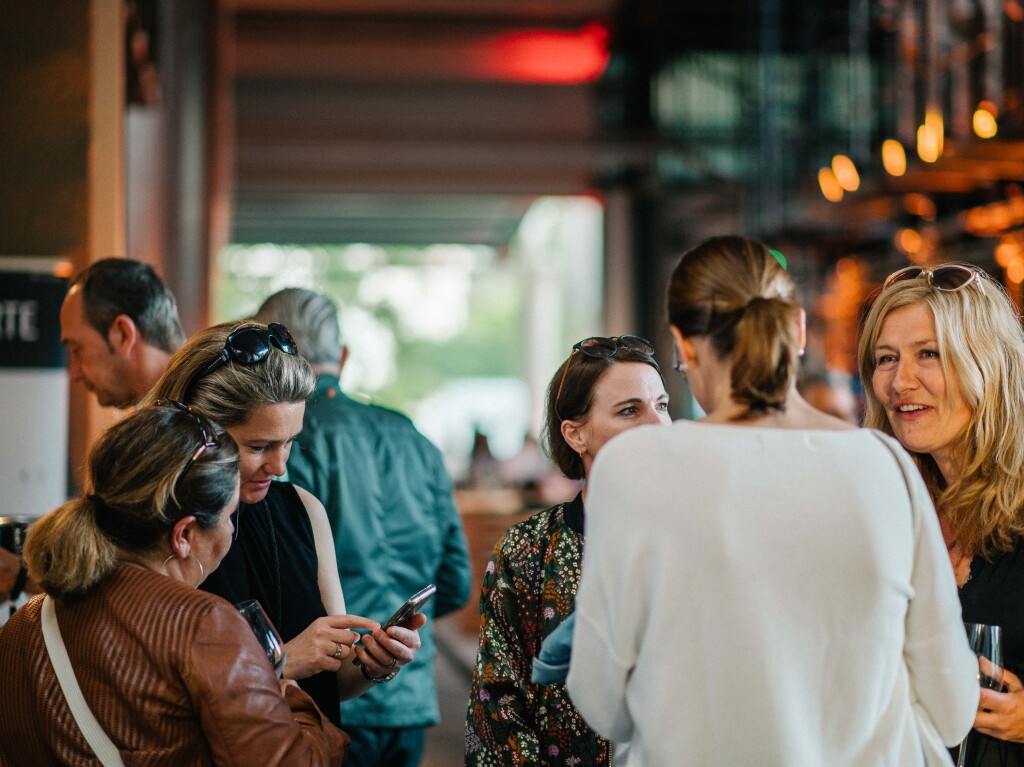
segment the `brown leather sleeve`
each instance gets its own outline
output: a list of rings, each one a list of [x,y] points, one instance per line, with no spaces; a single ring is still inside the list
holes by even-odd
[[[323,714],[309,695],[296,684],[292,683],[287,686],[284,693],[286,702],[290,709],[294,720],[305,729],[322,730],[337,734],[342,741],[340,745],[342,758],[346,752],[350,737],[340,730]]]
[[[308,696],[298,688],[288,688],[287,697],[282,694],[278,680],[248,625],[236,610],[225,603],[216,606],[200,621],[191,647],[186,650],[186,684],[192,694],[202,728],[208,740],[215,763],[219,765],[309,765],[314,767],[341,764],[349,739],[322,715]]]

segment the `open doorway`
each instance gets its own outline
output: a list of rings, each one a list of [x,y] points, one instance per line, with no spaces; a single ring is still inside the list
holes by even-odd
[[[540,197],[526,208],[506,244],[455,243],[391,244],[384,242],[231,244],[218,255],[214,276],[212,316],[217,322],[251,315],[268,295],[284,287],[306,287],[326,293],[339,304],[343,341],[351,352],[342,377],[342,387],[353,396],[403,411],[444,451],[451,474],[457,482],[466,478],[475,435],[484,435],[495,458],[502,462],[520,453],[527,435],[537,440],[547,383],[575,340],[601,332],[603,311],[603,207],[594,197]]]

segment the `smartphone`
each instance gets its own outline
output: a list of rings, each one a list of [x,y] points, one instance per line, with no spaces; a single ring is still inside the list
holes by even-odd
[[[417,612],[436,592],[436,586],[431,584],[410,597],[381,627],[384,631],[393,626],[400,626]]]

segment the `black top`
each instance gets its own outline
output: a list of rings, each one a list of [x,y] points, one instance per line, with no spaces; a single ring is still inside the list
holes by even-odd
[[[964,622],[997,625],[1002,627],[1004,666],[1018,676],[1024,676],[1024,540],[1012,550],[997,556],[990,562],[978,556],[972,560],[970,578],[959,590]],[[968,745],[967,764],[973,767],[1024,767],[1024,744],[1003,741],[972,731]]]
[[[235,603],[250,599],[257,599],[285,642],[292,640],[318,618],[327,615],[318,587],[318,562],[312,528],[306,510],[293,485],[285,482],[272,482],[264,500],[255,504],[240,504],[237,519],[238,537],[217,569],[204,581],[201,588]],[[325,671],[298,682],[330,720],[340,726],[340,703],[336,673]]]
[[[581,493],[577,494],[573,500],[563,506],[563,512],[566,523],[572,530],[580,535],[584,535],[584,507]]]

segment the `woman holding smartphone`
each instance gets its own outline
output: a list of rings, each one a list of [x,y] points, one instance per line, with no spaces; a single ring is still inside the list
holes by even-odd
[[[627,765],[750,765],[851,767],[866,764],[913,766],[949,762],[943,744],[956,745],[970,727],[978,701],[978,663],[967,645],[944,544],[925,487],[906,454],[892,438],[853,426],[813,409],[796,391],[796,373],[805,337],[803,312],[793,299],[795,286],[773,253],[762,244],[742,237],[716,237],[684,253],[671,276],[667,302],[671,334],[691,391],[708,416],[700,422],[677,421],[670,428],[629,432],[608,445],[596,461],[589,480],[587,549],[576,605],[576,621],[567,690],[594,730],[615,742],[629,742]]]
[[[572,613],[584,541],[584,505],[587,485],[572,501],[552,507],[509,529],[497,544],[485,574],[481,597],[481,626],[479,650],[473,676],[466,731],[466,764],[482,767],[498,765],[608,765],[611,746],[586,725],[567,696],[563,684],[543,685],[530,682],[531,664],[544,638]],[[548,386],[544,439],[557,466],[570,478],[586,480],[595,456],[613,436],[639,425],[669,423],[668,398],[651,343],[634,335],[613,338],[591,337],[577,343]]]
[[[377,622],[347,614],[328,520],[322,504],[308,492],[289,483],[273,481],[285,473],[285,464],[294,440],[301,429],[305,403],[315,388],[315,376],[308,362],[298,354],[293,340],[282,324],[225,323],[197,333],[177,352],[149,398],[177,398],[223,426],[238,444],[241,456],[240,504],[236,519],[236,538],[218,571],[202,587],[234,603],[257,598],[286,643],[285,677],[297,680],[332,721],[340,722],[339,699],[357,696],[374,684],[385,683],[412,659],[420,644],[417,630],[426,619],[415,615],[408,624],[382,631]],[[362,636],[353,629],[370,631]]]

